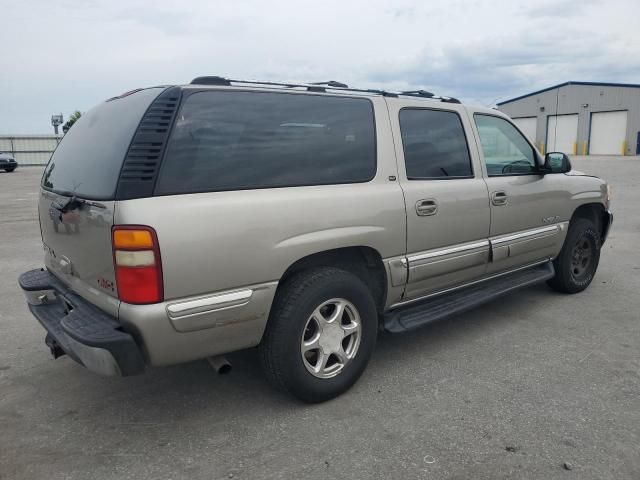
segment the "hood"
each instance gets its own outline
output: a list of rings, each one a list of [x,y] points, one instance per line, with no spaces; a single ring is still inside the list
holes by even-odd
[[[573,170],[570,171],[565,173],[565,175],[570,176],[585,176],[589,177],[600,178],[593,175],[592,175],[576,170],[571,169]]]

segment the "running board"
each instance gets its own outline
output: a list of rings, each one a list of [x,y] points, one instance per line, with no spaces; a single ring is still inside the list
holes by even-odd
[[[383,320],[385,330],[394,333],[410,331],[432,322],[460,313],[518,289],[543,282],[553,277],[555,273],[552,262],[547,263],[490,279],[462,289],[403,307],[385,313]]]

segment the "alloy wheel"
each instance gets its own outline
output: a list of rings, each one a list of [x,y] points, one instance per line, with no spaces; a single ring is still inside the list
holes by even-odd
[[[340,373],[356,356],[360,344],[362,328],[360,316],[355,306],[350,302],[341,298],[334,298],[323,303],[315,309],[307,321],[301,340],[301,353],[303,362],[308,372],[318,378],[324,379],[334,377]]]

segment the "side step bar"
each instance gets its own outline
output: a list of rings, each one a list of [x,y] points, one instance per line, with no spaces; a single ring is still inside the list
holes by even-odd
[[[447,294],[432,298],[387,312],[383,317],[384,330],[394,333],[398,333],[413,330],[435,321],[460,313],[518,289],[543,282],[553,277],[555,273],[552,262],[547,263],[505,275]]]

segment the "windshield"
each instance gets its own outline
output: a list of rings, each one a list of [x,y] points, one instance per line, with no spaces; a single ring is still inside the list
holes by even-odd
[[[123,161],[130,143],[142,117],[153,100],[163,91],[164,87],[157,87],[142,90],[104,102],[85,113],[73,125],[63,138],[51,158],[45,170],[42,181],[42,188],[63,194],[71,194],[86,198],[107,200],[114,198],[118,178]]]

